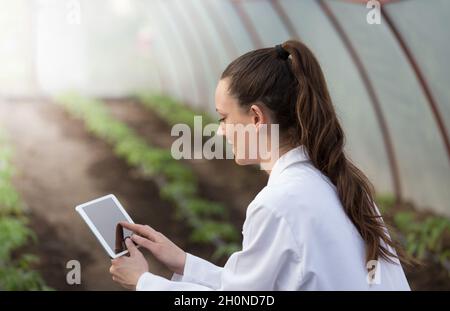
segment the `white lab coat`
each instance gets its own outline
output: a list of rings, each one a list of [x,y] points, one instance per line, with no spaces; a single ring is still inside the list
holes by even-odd
[[[365,249],[363,240],[343,209],[333,184],[311,164],[304,148],[300,146],[287,152],[277,160],[270,174],[268,183],[248,206],[242,232],[243,236],[242,250],[233,253],[223,267],[219,267],[188,252],[183,275],[174,273],[171,280],[161,277],[149,272],[144,274],[139,278],[136,289],[141,290],[372,290],[410,290],[406,277],[400,264],[393,264],[383,260],[379,261],[376,276],[369,281],[365,260]]]

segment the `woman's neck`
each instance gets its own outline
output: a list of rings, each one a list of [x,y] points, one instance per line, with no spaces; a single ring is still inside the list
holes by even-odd
[[[295,147],[289,144],[284,144],[279,146],[277,154],[273,154],[271,153],[269,162],[263,164],[265,165],[260,167],[266,172],[266,173],[270,175],[271,171],[272,171],[273,167],[278,159],[283,155]]]

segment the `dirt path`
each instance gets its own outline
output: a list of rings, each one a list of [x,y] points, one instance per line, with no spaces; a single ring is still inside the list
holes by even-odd
[[[143,180],[121,160],[114,156],[110,147],[87,133],[81,122],[72,119],[59,107],[52,103],[34,102],[20,102],[10,103],[0,102],[0,121],[5,125],[15,149],[14,164],[17,170],[14,183],[30,211],[31,225],[38,235],[39,244],[32,248],[41,258],[39,269],[49,285],[57,289],[72,290],[121,290],[112,280],[108,271],[110,264],[109,259],[93,236],[74,210],[75,205],[109,193],[115,194],[136,222],[149,224],[164,233],[181,247],[208,258],[212,252],[211,248],[200,247],[187,243],[185,238],[188,234],[188,229],[174,220],[171,206],[159,199],[157,187],[151,182]],[[66,284],[65,278],[67,271],[65,264],[72,259],[80,260],[82,270],[81,277],[82,284],[78,286],[70,286]],[[150,257],[149,262],[151,272],[170,278],[171,272]]]

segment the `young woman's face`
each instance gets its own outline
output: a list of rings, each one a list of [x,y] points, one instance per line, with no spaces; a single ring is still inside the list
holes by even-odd
[[[262,135],[261,126],[269,123],[269,115],[266,109],[263,105],[253,104],[249,108],[240,106],[236,98],[232,97],[228,91],[229,79],[223,79],[219,81],[216,90],[215,97],[216,111],[218,112],[220,121],[218,135],[224,135],[229,143],[231,144],[236,163],[240,165],[257,164],[261,164],[260,153],[258,149],[258,138]]]

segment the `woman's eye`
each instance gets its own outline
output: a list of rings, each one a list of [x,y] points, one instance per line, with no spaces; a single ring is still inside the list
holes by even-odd
[[[218,120],[219,122],[220,123],[224,121],[225,119],[225,117],[221,118]]]

